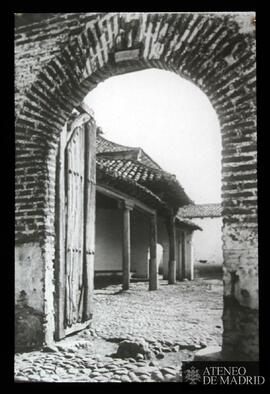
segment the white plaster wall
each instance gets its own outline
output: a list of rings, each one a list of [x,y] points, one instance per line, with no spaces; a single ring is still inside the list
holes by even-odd
[[[223,261],[222,242],[222,218],[191,218],[192,221],[200,226],[204,231],[194,231],[193,236],[193,248],[194,260],[195,264],[200,260],[205,260],[209,263],[222,265]]]
[[[122,210],[97,209],[96,216],[96,239],[95,262],[95,271],[109,271],[122,270]],[[131,271],[141,276],[149,277],[149,217],[143,213],[134,209],[131,213]],[[167,273],[168,257],[168,237],[166,227],[162,220],[158,220],[158,231],[157,262],[159,265],[163,264]]]
[[[169,251],[169,243],[168,234],[165,222],[163,218],[158,217],[157,224],[157,236],[158,242],[163,248],[163,257],[162,255],[163,266],[162,271],[163,269],[163,278],[167,280],[168,271]]]
[[[158,269],[160,270],[162,267],[162,273],[163,271],[163,254],[164,256],[163,250],[163,246],[159,244],[157,244],[157,261]]]
[[[122,221],[123,215],[122,210],[97,209],[96,214],[96,239],[95,262],[95,271],[109,271],[122,270]],[[131,229],[131,271],[143,276],[148,277],[149,271],[148,253],[149,245],[149,217],[139,211],[133,210],[131,213],[130,221]]]
[[[100,270],[105,271],[105,270],[109,271],[122,270],[122,210],[96,209],[96,238],[95,261],[95,272]]]
[[[39,243],[26,243],[28,244],[17,245],[15,248],[15,303],[18,303],[23,297],[26,304],[31,307],[40,312],[44,312],[44,265],[42,253],[42,250]]]
[[[150,224],[149,217],[143,213],[135,210],[133,210],[131,214],[131,271],[135,272],[139,275],[148,278],[149,274],[149,256],[148,252],[150,239],[149,238]]]

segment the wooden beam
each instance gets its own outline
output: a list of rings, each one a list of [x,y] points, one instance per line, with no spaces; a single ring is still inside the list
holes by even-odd
[[[157,256],[157,219],[156,214],[151,216],[150,221],[150,254],[149,285],[149,290],[157,290],[158,288],[158,277]]]
[[[169,254],[168,273],[168,284],[175,284],[176,282],[176,238],[175,221],[175,217],[171,214],[168,220],[168,226],[167,224],[169,239]]]
[[[131,150],[116,151],[110,152],[101,152],[97,154],[97,158],[107,159],[116,160],[123,160],[121,159],[128,160],[138,160],[139,154],[140,154],[140,150],[139,148],[135,148]]]
[[[118,191],[115,189],[111,187],[98,184],[97,186],[96,184],[96,191],[108,196],[114,199],[116,199],[122,202],[127,201],[125,202],[130,202],[130,204],[132,204],[138,209],[151,215],[155,214],[155,209],[150,208],[146,205],[138,200],[134,198],[131,199],[130,196]]]
[[[130,211],[132,210],[132,206],[129,205],[125,203],[123,205],[123,245],[123,285],[122,283],[123,290],[128,290],[130,285],[130,276],[131,256],[131,247],[130,226]]]

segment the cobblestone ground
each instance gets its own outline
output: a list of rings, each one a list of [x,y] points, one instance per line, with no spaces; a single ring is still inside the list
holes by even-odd
[[[215,279],[197,279],[191,282],[187,281],[168,286],[166,281],[161,280],[159,290],[148,292],[148,283],[131,283],[130,290],[122,292],[120,285],[112,285],[95,291],[95,304],[94,317],[91,328],[57,343],[55,347],[27,353],[16,353],[15,358],[15,381],[74,382],[141,382],[164,381],[181,381],[181,365],[182,361],[193,359],[195,351],[206,346],[212,346],[221,345],[222,325],[222,281]],[[145,340],[156,356],[150,360],[145,360],[141,357],[124,359],[115,358],[113,355],[117,350],[120,340],[136,338]]]

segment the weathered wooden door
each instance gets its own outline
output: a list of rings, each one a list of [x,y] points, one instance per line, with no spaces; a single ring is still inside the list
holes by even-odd
[[[95,126],[90,120],[80,123],[68,134],[65,129],[61,137],[59,153],[59,162],[60,166],[58,191],[59,197],[59,234],[58,238],[59,246],[58,279],[57,283],[58,305],[58,320],[57,339],[61,338],[88,325],[92,315],[93,301],[94,250],[95,246],[95,176],[96,172],[95,163]]]

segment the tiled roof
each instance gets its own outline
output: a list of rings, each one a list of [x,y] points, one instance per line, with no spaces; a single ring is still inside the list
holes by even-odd
[[[118,144],[115,143],[106,139],[100,135],[97,135],[96,142],[97,145],[96,148],[97,153],[108,152],[114,152],[126,150],[131,150],[135,148],[133,148]]]
[[[122,182],[120,187],[128,187],[122,184],[124,181],[132,181],[133,186],[137,184],[139,188],[142,187],[163,202],[168,209],[177,210],[179,206],[193,203],[187,195],[175,176],[165,171],[156,163],[140,148],[130,147],[115,143],[104,138],[101,134],[97,134],[97,155],[96,157],[97,169],[111,177],[110,179],[119,180],[118,185]]]
[[[98,155],[99,154],[107,152],[118,152],[125,151],[140,150],[141,153],[140,158],[140,162],[152,168],[161,170],[161,167],[151,158],[145,153],[143,149],[136,147],[130,147],[115,143],[106,139],[100,135],[97,135],[96,146],[96,150]]]
[[[202,231],[202,228],[190,220],[179,216],[177,215],[176,219],[176,223],[180,223],[178,224],[183,225],[190,228],[194,230],[198,230]]]
[[[97,160],[96,162],[97,170],[97,181],[116,188],[121,191],[129,194],[134,197],[139,199],[144,202],[157,209],[165,210],[169,209],[166,204],[160,197],[155,194],[149,189],[130,178],[127,178],[122,175],[110,170],[109,168]]]
[[[159,181],[160,179],[165,178],[175,181],[176,177],[164,171],[154,169],[147,166],[137,161],[132,160],[116,159],[118,160],[110,159],[104,159],[98,156],[97,161],[104,166],[114,172],[126,178],[132,179],[137,182],[155,181]]]
[[[187,205],[180,208],[179,207],[178,213],[181,217],[188,218],[194,218],[215,217],[220,217],[222,211],[221,204],[218,204],[214,203],[212,204],[207,204]]]
[[[97,181],[109,186],[115,187],[119,190],[137,198],[162,212],[168,212],[173,207],[179,207],[179,202],[191,204],[192,202],[186,194],[184,190],[177,180],[175,176],[163,170],[157,165],[143,152],[140,156],[141,160],[136,160],[138,152],[142,148],[133,148],[114,143],[98,135],[97,138],[97,155],[96,159],[97,171]],[[176,221],[181,227],[185,227],[192,230],[201,230],[201,228],[190,220],[177,215]],[[111,152],[119,152],[120,158],[114,158],[114,154],[110,155]]]
[[[162,170],[151,168],[137,161],[120,159],[116,160],[103,159],[100,155],[97,159],[97,165],[101,168],[106,169],[116,177],[119,177],[123,180],[131,180],[138,184],[145,187],[164,201],[170,206],[175,208],[179,207],[179,205],[192,202],[187,195],[182,187],[177,180],[175,176]]]
[[[136,182],[132,179],[128,178],[123,178],[123,176],[115,173],[98,161],[97,162],[98,178],[102,175],[102,183],[108,186],[111,186],[132,196],[139,199],[154,208],[158,209],[162,212],[168,212],[168,207],[165,202],[150,190]],[[191,220],[177,216],[176,219],[176,223],[189,229],[194,230],[202,230],[201,227],[191,221]]]

